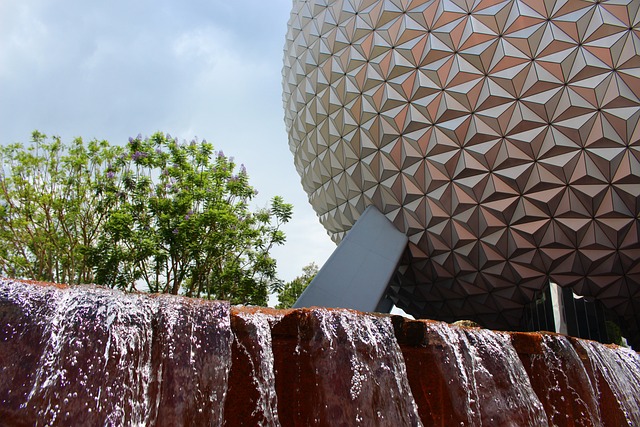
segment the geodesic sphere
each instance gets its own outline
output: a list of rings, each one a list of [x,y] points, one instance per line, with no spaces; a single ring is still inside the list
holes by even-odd
[[[286,41],[283,74],[285,120],[295,164],[312,205],[332,238],[338,242],[371,203],[411,239],[402,278],[391,292],[396,303],[414,314],[448,319],[469,317],[497,327],[517,323],[523,308],[550,279],[580,295],[596,296],[621,314],[633,316],[640,308],[640,232],[638,227],[640,207],[640,1],[526,0],[294,0]]]

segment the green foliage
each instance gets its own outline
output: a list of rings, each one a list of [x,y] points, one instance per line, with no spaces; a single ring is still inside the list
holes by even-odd
[[[269,208],[252,212],[248,204],[257,193],[249,184],[247,172],[242,165],[237,171],[234,162],[205,141],[182,142],[158,132],[150,138],[130,138],[127,147],[110,146],[107,142],[92,141],[86,148],[79,138],[68,148],[57,137],[49,144],[45,136],[35,132],[32,147],[12,146],[3,149],[2,205],[2,273],[11,276],[72,283],[91,282],[126,290],[145,289],[152,291],[229,300],[233,303],[265,305],[268,293],[277,282],[275,261],[269,254],[272,246],[284,244],[285,236],[280,227],[291,219],[292,206],[275,196]]]
[[[79,137],[68,146],[55,136],[50,142],[46,136],[36,131],[32,135],[32,144],[26,148],[20,144],[14,144],[0,148],[0,239],[0,273],[6,276],[75,284],[89,282],[93,280],[92,268],[87,258],[87,250],[95,244],[107,218],[104,210],[98,211],[99,204],[106,205],[95,186],[108,164],[117,155],[117,150],[104,141],[92,141],[87,145]]]
[[[605,323],[606,331],[609,343],[616,344],[622,346],[623,344],[623,337],[622,332],[618,324],[610,320],[606,320]]]
[[[292,307],[302,293],[308,286],[318,273],[318,267],[314,262],[304,267],[303,268],[303,274],[288,282],[278,290],[278,297],[279,303],[275,308],[283,309]]]

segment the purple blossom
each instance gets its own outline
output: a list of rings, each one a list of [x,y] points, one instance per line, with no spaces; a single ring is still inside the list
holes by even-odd
[[[240,167],[240,171],[239,173],[244,175],[245,174],[247,173],[246,168],[244,164],[241,164]]]
[[[175,235],[177,235],[179,232],[177,228],[176,228],[171,232]]]
[[[156,151],[155,149],[156,154],[160,155],[163,154],[162,150],[160,148],[156,148]]]
[[[218,153],[218,157],[221,158],[225,157],[224,153],[221,149]]]
[[[113,179],[115,177],[115,173],[112,171],[108,171],[107,174],[107,179]]]
[[[135,138],[131,137],[128,138],[128,141],[130,145],[133,145],[134,142],[142,139],[142,135],[139,133]]]
[[[136,161],[141,158],[145,158],[147,157],[147,153],[139,151],[134,152],[131,157],[132,159],[132,160]]]
[[[189,210],[185,216],[185,220],[189,220],[191,216],[192,214],[193,216],[193,210]]]

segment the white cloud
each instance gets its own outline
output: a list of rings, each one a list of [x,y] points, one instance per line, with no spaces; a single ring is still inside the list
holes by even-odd
[[[172,43],[172,50],[178,59],[198,62],[211,68],[215,68],[216,64],[238,61],[238,55],[234,54],[234,48],[230,34],[222,29],[211,26],[193,29],[179,35]]]
[[[275,251],[282,279],[290,280],[299,274],[303,266],[313,261],[321,265],[334,247],[309,205],[294,168],[284,129],[281,96],[282,51],[291,0],[247,0],[240,2],[217,0],[196,0],[180,3],[163,0],[113,0],[109,2],[21,0],[0,2],[0,140],[4,142],[27,141],[32,130],[36,129],[68,139],[77,136],[105,139],[120,144],[139,133],[146,135],[161,130],[184,139],[205,138],[247,167],[252,184],[261,192],[255,204],[264,207],[272,196],[279,195],[295,206],[294,219],[285,227],[288,243]]]
[[[42,68],[45,64],[47,46],[48,30],[46,26],[34,11],[32,5],[26,2],[1,2],[0,10],[0,78],[10,78],[20,72],[20,68],[33,67]]]

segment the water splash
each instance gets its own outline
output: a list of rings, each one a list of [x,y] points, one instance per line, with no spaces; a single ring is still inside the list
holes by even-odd
[[[25,283],[0,279],[0,424],[4,426],[43,425],[265,425],[344,425],[383,426],[454,425],[485,426],[640,425],[640,356],[631,350],[550,334],[499,333],[486,330],[453,327],[439,322],[411,321],[344,310],[311,309],[279,311],[245,308],[230,309],[229,304],[171,296],[131,295],[95,287],[71,287]]]
[[[16,405],[20,412],[4,414],[17,420],[34,420],[34,425],[153,425],[159,420],[211,418],[209,414],[216,413],[215,421],[220,423],[229,363],[230,330],[227,304],[220,303],[204,305],[200,302],[197,312],[188,300],[166,297],[155,298],[145,295],[131,295],[95,287],[77,287],[61,289],[39,285],[26,287],[23,283],[0,282],[0,298],[2,302],[0,340],[13,346],[1,345],[0,350],[4,366],[2,375],[8,375],[18,387],[6,390],[0,386],[0,401]],[[20,368],[24,353],[36,368],[34,373],[26,375]],[[207,414],[200,417],[191,414]]]
[[[437,350],[439,354],[434,360],[442,376],[447,382],[448,397],[458,417],[455,421],[461,425],[482,426],[544,426],[548,425],[543,406],[533,390],[525,370],[507,334],[481,329],[468,329],[452,327],[443,323],[426,323],[427,333],[435,336],[435,340],[442,343]]]
[[[232,312],[233,351],[234,355],[229,388],[229,394],[225,411],[226,425],[280,426],[277,405],[277,398],[275,386],[274,359],[270,324],[276,321],[275,317],[257,311],[252,313],[245,312],[240,308],[235,308]]]
[[[389,318],[346,311],[333,311],[318,309],[309,313],[308,326],[313,333],[309,336],[302,330],[299,336],[299,347],[308,353],[314,370],[316,385],[324,406],[317,416],[322,419],[331,419],[337,425],[422,425],[417,414],[417,408],[407,381],[405,365]]]
[[[612,347],[591,341],[575,340],[574,344],[579,353],[586,355],[588,359],[588,369],[599,393],[601,413],[603,417],[617,418],[617,425],[640,426],[640,356],[631,350],[618,347]]]

